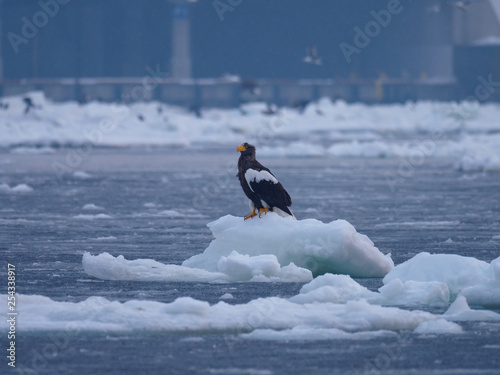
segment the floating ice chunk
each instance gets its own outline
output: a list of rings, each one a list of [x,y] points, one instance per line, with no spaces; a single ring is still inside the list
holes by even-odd
[[[168,314],[181,314],[196,315],[201,316],[209,314],[211,308],[209,303],[204,301],[199,301],[190,297],[180,297],[171,303],[165,305],[161,308],[161,312]]]
[[[74,178],[81,179],[89,179],[93,177],[92,175],[84,171],[76,170],[78,171],[74,171],[72,175]]]
[[[105,214],[102,213],[94,215],[90,214],[80,214],[72,217],[75,219],[89,220],[102,219],[112,219],[112,216]]]
[[[277,275],[276,275],[279,281],[293,282],[302,283],[307,282],[313,279],[312,273],[309,269],[303,268],[296,266],[292,261],[289,265],[282,267]]]
[[[183,297],[169,303],[141,300],[132,300],[125,302],[112,301],[99,297],[91,297],[79,303],[54,301],[46,297],[18,294],[18,313],[23,316],[23,324],[17,328],[21,331],[44,331],[74,329],[88,331],[154,331],[201,332],[234,332],[249,333],[258,329],[281,331],[290,330],[295,327],[314,328],[313,334],[317,334],[320,329],[337,330],[347,332],[369,332],[385,330],[394,331],[412,331],[425,321],[436,320],[439,316],[427,312],[402,310],[395,308],[369,305],[365,300],[350,302],[344,305],[328,303],[310,304],[296,304],[285,299],[276,297],[260,298],[244,304],[228,304],[222,301],[214,305],[188,297]],[[5,315],[7,307],[7,295],[0,295],[0,312]],[[7,330],[7,320],[0,320],[0,330]]]
[[[81,208],[84,210],[104,210],[104,208],[100,206],[98,206],[92,203],[93,204],[86,204]]]
[[[480,284],[488,280],[487,272],[490,265],[486,262],[471,257],[467,257],[451,254],[432,254],[422,252],[405,262],[394,267],[383,279],[384,284],[387,284],[393,280],[399,279],[403,282],[410,281],[429,282],[434,281],[443,282],[447,284],[452,296],[452,298],[460,293],[465,287]]]
[[[100,241],[116,240],[117,238],[114,236],[107,236],[103,237],[99,237],[95,238],[95,240]]]
[[[106,280],[162,281],[209,282],[245,281],[266,282],[272,281],[295,282],[309,282],[312,278],[311,271],[291,265],[281,268],[275,257],[271,255],[251,257],[233,252],[230,256],[220,258],[220,270],[212,271],[190,267],[175,265],[168,265],[157,262],[151,259],[126,260],[123,256],[114,257],[106,252],[95,256],[85,252],[82,262],[85,272],[91,276]]]
[[[235,251],[234,251],[228,256],[222,256],[218,263],[218,271],[227,274],[232,280],[248,280],[255,276],[262,275],[267,277],[276,275],[280,270],[280,265],[275,255],[269,254],[250,257],[249,255],[242,255]]]
[[[0,184],[0,193],[22,193],[20,194],[26,193],[30,193],[34,191],[34,189],[28,185],[26,184],[19,184],[11,188],[8,184],[2,183],[4,184]]]
[[[364,299],[372,304],[402,306],[435,305],[441,306],[449,304],[449,291],[447,285],[441,282],[421,282],[411,281],[403,282],[397,278],[380,288],[378,293],[369,290],[358,283],[346,275],[339,275],[325,274],[316,278],[302,287],[299,294],[290,298],[290,301],[297,303],[323,303],[327,302],[336,303],[345,303],[349,301]]]
[[[492,311],[482,310],[472,310],[469,306],[465,297],[463,296],[458,296],[456,300],[452,303],[448,309],[443,315],[447,320],[460,321],[500,321],[500,314],[496,313]]]
[[[223,295],[218,298],[224,300],[234,299],[234,296],[233,295],[229,293],[227,293],[223,294]]]
[[[258,329],[246,334],[242,334],[239,336],[246,339],[255,340],[282,341],[291,341],[344,340],[368,340],[383,337],[394,337],[398,336],[395,332],[384,330],[369,332],[347,332],[334,328],[315,328],[298,326],[291,329],[284,330]]]
[[[26,184],[19,184],[11,189],[11,192],[16,193],[28,193],[33,192],[33,188]]]
[[[437,281],[421,282],[410,280],[403,283],[400,279],[393,279],[379,289],[380,295],[369,301],[387,305],[402,305],[406,306],[423,305],[448,305],[450,298],[450,292],[446,283]]]
[[[488,279],[479,284],[464,288],[461,293],[466,297],[468,302],[474,305],[481,305],[487,307],[500,307],[500,257],[491,262],[487,274]]]
[[[387,274],[394,265],[390,255],[384,255],[378,250],[367,236],[357,233],[354,227],[345,220],[338,220],[326,224],[314,219],[298,220],[291,218],[283,218],[271,212],[260,218],[245,221],[241,218],[228,215],[208,224],[215,238],[203,253],[192,257],[183,262],[183,266],[202,268],[211,271],[217,271],[219,259],[223,256],[228,256],[234,250],[241,254],[247,254],[251,256],[270,254],[274,254],[281,266],[286,266],[293,262],[296,266],[309,269],[316,275],[331,273],[348,274],[355,277],[381,277]]]
[[[83,256],[82,264],[85,272],[91,276],[105,280],[122,280],[145,281],[202,281],[209,282],[229,280],[228,276],[222,273],[214,272],[193,268],[185,267],[177,265],[167,265],[148,259],[127,260],[122,256],[114,257],[108,253],[104,253],[94,256],[87,252]]]
[[[290,298],[290,301],[303,304],[306,303],[323,303],[327,302],[336,303],[344,303],[350,300],[375,297],[376,293],[370,291],[353,280],[347,275],[341,275],[325,274],[316,278],[302,287],[299,294]]]
[[[450,322],[444,319],[437,319],[439,320],[428,321],[422,322],[414,331],[414,333],[421,334],[458,334],[463,333],[462,327],[456,323]]]

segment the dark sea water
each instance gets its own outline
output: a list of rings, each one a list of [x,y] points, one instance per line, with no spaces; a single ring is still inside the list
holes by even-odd
[[[169,264],[179,264],[187,258],[204,250],[213,238],[205,224],[227,214],[242,216],[248,214],[248,205],[235,176],[237,155],[232,148],[195,147],[187,149],[96,149],[79,160],[72,160],[72,150],[60,150],[50,155],[12,154],[5,150],[0,153],[0,184],[27,184],[35,190],[27,194],[0,194],[0,231],[1,279],[6,280],[6,262],[17,265],[17,293],[43,295],[59,301],[81,301],[93,295],[121,301],[133,299],[169,302],[184,295],[215,304],[223,294],[229,292],[235,297],[227,303],[245,303],[255,298],[271,296],[289,297],[297,294],[302,285],[293,283],[248,283],[222,284],[110,281],[94,280],[83,271],[81,260],[84,252],[123,255],[128,259],[148,258]],[[286,342],[244,340],[235,333],[188,334],[159,332],[103,333],[22,332],[21,315],[18,324],[17,371],[0,362],[0,373],[53,374],[304,374],[384,373],[393,374],[500,374],[500,323],[474,322],[461,323],[464,334],[423,336],[401,331],[398,336],[365,340],[334,340]],[[391,252],[396,265],[423,251],[471,256],[489,262],[500,255],[500,241],[491,238],[500,234],[500,173],[465,173],[454,170],[452,161],[430,159],[414,165],[398,159],[275,158],[259,160],[273,171],[292,196],[294,213],[297,218],[314,218],[327,222],[340,218],[347,220],[371,239],[383,253]],[[382,285],[381,279],[356,279],[373,291]],[[80,216],[99,213],[110,215],[110,219],[86,220]],[[54,161],[68,167],[61,176],[54,172]],[[104,208],[100,211],[82,210],[87,203]],[[182,215],[165,215],[164,210],[174,210]],[[424,306],[424,310],[441,313],[442,309],[431,309]],[[6,335],[2,334],[2,349],[6,344]],[[74,170],[87,172],[73,174]]]

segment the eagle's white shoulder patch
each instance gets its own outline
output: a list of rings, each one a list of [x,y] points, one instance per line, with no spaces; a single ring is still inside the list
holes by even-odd
[[[251,190],[250,181],[254,181],[258,183],[262,181],[263,180],[269,181],[277,185],[278,181],[271,173],[270,173],[264,170],[260,171],[258,171],[254,169],[249,168],[245,173],[245,178]]]

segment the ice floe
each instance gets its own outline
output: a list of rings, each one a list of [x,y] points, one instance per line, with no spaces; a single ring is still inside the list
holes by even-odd
[[[10,193],[14,194],[19,193],[19,194],[30,193],[34,191],[34,189],[28,185],[26,184],[19,184],[13,187],[11,187],[7,184],[4,183],[0,184],[0,193]]]
[[[58,152],[52,145],[133,146],[155,145],[229,144],[239,144],[243,138],[257,144],[260,156],[289,157],[359,157],[440,158],[453,158],[459,170],[499,171],[500,147],[500,127],[498,123],[500,108],[498,104],[424,102],[384,105],[349,104],[341,100],[334,101],[324,98],[307,106],[302,114],[291,108],[281,108],[275,116],[268,116],[262,113],[267,103],[246,103],[241,108],[223,109],[203,109],[201,119],[183,108],[158,102],[123,104],[96,102],[80,105],[75,102],[53,103],[39,91],[22,95],[2,98],[9,108],[3,110],[0,120],[0,147],[12,147],[13,152],[32,153]],[[24,114],[26,95],[38,106],[28,114]],[[269,139],[272,134],[272,144],[259,144],[258,140]]]
[[[181,265],[166,265],[147,259],[128,261],[121,256],[115,257],[108,254],[102,254],[95,256],[86,253],[83,259],[84,269],[91,276],[112,280],[140,280],[143,274],[145,280],[151,280],[152,274],[158,280],[194,281],[197,270],[207,271],[199,279],[206,281],[269,281],[306,282],[312,280],[313,274],[334,273],[348,274],[358,277],[383,277],[394,265],[390,255],[383,255],[366,236],[358,233],[347,221],[339,220],[326,224],[314,219],[296,220],[281,217],[273,213],[269,213],[261,218],[244,221],[243,218],[228,215],[208,224],[215,238],[204,252],[185,260]]]
[[[111,301],[101,297],[91,297],[81,302],[56,302],[47,297],[32,295],[18,295],[18,314],[23,317],[23,324],[18,327],[19,330],[65,330],[70,329],[104,331],[132,331],[136,330],[194,332],[226,332],[249,333],[257,329],[287,330],[298,326],[302,327],[336,329],[346,332],[387,331],[414,330],[423,322],[440,318],[428,312],[404,310],[392,307],[373,306],[363,300],[350,301],[345,304],[297,304],[279,297],[259,298],[244,304],[232,305],[222,301],[210,306],[208,302],[196,300],[190,297],[181,297],[170,303],[142,300],[132,300],[124,302]],[[1,295],[2,310],[6,309],[6,295]],[[7,328],[7,320],[1,320],[0,329]]]
[[[151,259],[126,260],[123,256],[114,257],[108,253],[104,253],[94,256],[88,253],[84,254],[82,262],[84,271],[91,276],[106,280],[162,281],[209,282],[233,282],[244,281],[267,282],[272,281],[295,282],[306,282],[312,279],[311,271],[296,266],[292,264],[281,267],[276,258],[271,255],[250,257],[233,252],[228,256],[220,259],[220,268],[215,271],[177,265],[159,263]]]
[[[261,218],[245,221],[241,218],[228,215],[208,224],[215,238],[203,253],[192,257],[183,262],[184,266],[200,268],[216,272],[221,257],[229,255],[234,250],[241,254],[253,256],[269,254],[274,254],[282,267],[293,263],[297,266],[311,270],[314,275],[329,273],[349,274],[354,277],[381,277],[387,274],[392,268],[394,264],[390,256],[382,254],[368,237],[358,233],[352,225],[344,220],[338,220],[328,223],[324,223],[315,219],[295,220],[291,218],[283,218],[273,213],[269,213]]]
[[[94,205],[96,204],[90,203],[92,204],[86,204],[81,208],[84,210],[104,210],[104,208],[100,206]]]
[[[489,263],[470,257],[466,257],[453,254],[431,254],[424,252],[418,254],[407,261],[395,267],[384,277],[383,282],[388,285],[398,279],[400,283],[412,281],[419,287],[422,282],[431,283],[445,283],[450,291],[450,299],[452,300],[458,295],[462,295],[466,297],[468,302],[474,305],[491,306],[500,306],[500,257]]]
[[[74,219],[87,220],[93,220],[110,219],[113,217],[107,214],[99,213],[101,214],[94,214],[96,215],[88,214],[81,214],[73,216]]]
[[[437,333],[457,333],[461,331],[456,314],[434,314],[423,311],[380,306],[370,304],[364,299],[349,301],[344,304],[326,303],[298,304],[284,298],[275,297],[259,298],[243,304],[229,304],[223,301],[213,304],[188,297],[181,297],[170,303],[142,300],[131,300],[124,302],[113,301],[100,297],[92,297],[80,302],[59,302],[43,296],[17,294],[18,304],[17,312],[23,317],[22,324],[17,328],[21,331],[49,331],[53,330],[74,331],[164,331],[187,332],[227,332],[233,334],[242,334],[243,338],[272,340],[291,339],[360,339],[389,335],[393,332],[408,331],[422,334]],[[490,311],[486,320],[500,321],[500,314]],[[7,295],[0,295],[1,311],[7,308]],[[1,320],[0,325],[1,331],[7,328],[7,320]]]

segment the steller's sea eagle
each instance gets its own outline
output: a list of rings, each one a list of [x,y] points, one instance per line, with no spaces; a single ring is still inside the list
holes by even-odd
[[[264,213],[271,211],[275,212],[284,217],[289,216],[295,217],[289,207],[292,203],[291,199],[288,193],[268,168],[265,167],[257,161],[255,156],[256,150],[254,146],[247,143],[244,143],[237,147],[237,152],[241,152],[238,162],[238,172],[237,176],[244,192],[250,201],[251,214],[245,217],[245,220],[252,218],[257,215],[256,210],[259,210],[259,217]]]

